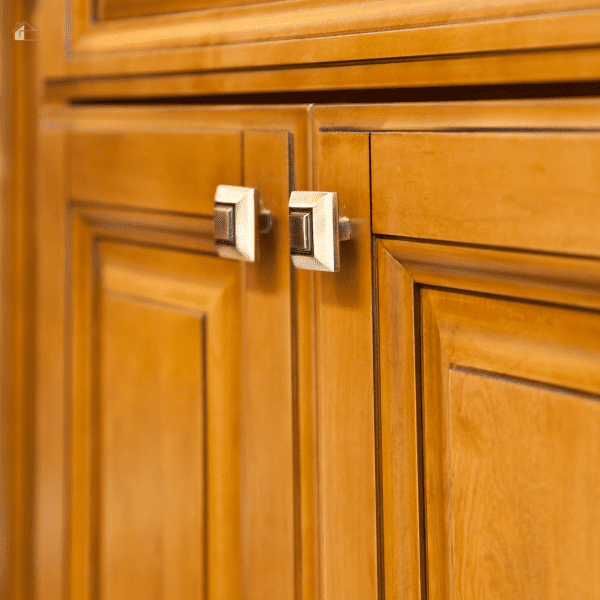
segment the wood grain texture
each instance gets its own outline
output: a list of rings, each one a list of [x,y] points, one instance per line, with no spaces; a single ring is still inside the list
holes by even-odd
[[[197,214],[212,214],[215,190],[218,185],[239,185],[241,169],[241,133],[183,132],[174,130],[159,132],[88,132],[74,132],[70,135],[69,152],[73,158],[69,163],[69,182],[71,198],[112,204],[142,207],[174,212],[185,212]]]
[[[187,313],[174,306],[157,305],[150,300],[126,297],[106,289],[101,298],[99,368],[101,372],[98,427],[100,431],[101,447],[99,459],[102,471],[98,482],[101,499],[99,508],[101,597],[194,598],[204,597],[204,538],[205,436],[204,415],[206,399],[204,392],[205,334],[202,314]]]
[[[244,132],[244,185],[259,189],[261,209],[271,211],[274,223],[269,234],[260,236],[259,262],[245,267],[245,336],[243,349],[245,392],[243,404],[245,477],[243,489],[244,531],[244,597],[249,599],[276,598],[293,600],[295,591],[295,534],[295,494],[299,494],[294,479],[294,394],[292,375],[292,321],[290,295],[291,277],[288,229],[288,201],[290,190],[290,135],[286,132],[250,132]]]
[[[378,241],[379,320],[382,421],[383,496],[386,591],[394,598],[419,554],[405,532],[415,535],[415,484],[399,485],[398,472],[406,474],[403,482],[414,482],[419,469],[409,461],[415,451],[412,394],[422,395],[427,547],[427,591],[431,598],[496,598],[518,596],[537,598],[568,598],[573,588],[582,597],[593,598],[597,587],[597,554],[600,550],[593,504],[599,482],[595,474],[598,418],[598,326],[600,267],[593,260],[395,240]],[[420,409],[417,401],[417,434],[420,438]],[[414,294],[419,294],[416,314],[412,315]]]
[[[388,131],[421,133],[428,131],[441,133],[445,132],[489,130],[551,130],[596,130],[600,128],[600,101],[596,98],[564,98],[560,99],[540,99],[484,101],[371,104],[317,105],[314,110],[315,130],[352,130],[381,132]]]
[[[176,13],[212,9],[219,6],[232,6],[256,3],[256,0],[129,0],[118,2],[114,0],[95,0],[97,21],[145,16],[166,15]]]
[[[575,50],[598,46],[598,8],[582,0],[565,1],[497,2],[478,5],[453,2],[377,2],[363,3],[331,2],[326,5],[312,0],[268,2],[252,6],[234,6],[159,17],[93,22],[90,0],[74,2],[73,43],[68,40],[65,56],[55,50],[63,42],[54,35],[63,29],[62,13],[48,0],[44,1],[39,22],[43,44],[48,46],[43,63],[43,78],[82,77],[138,73],[159,73],[311,64],[309,69],[264,73],[269,79],[257,77],[253,85],[247,74],[230,72],[220,85],[233,82],[232,91],[278,89],[340,89],[350,87],[379,87],[405,85],[440,85],[478,79],[484,83],[535,80],[585,78],[593,69],[591,61]],[[207,92],[221,77],[204,75],[192,77],[186,88]],[[391,60],[403,61],[394,65],[376,64],[330,67],[335,62]],[[181,89],[181,83],[162,81],[172,92]],[[133,90],[141,81],[119,82]],[[527,56],[532,49],[545,53]],[[569,49],[553,55],[549,50]],[[423,64],[422,57],[435,59]],[[445,69],[437,68],[442,58]],[[517,50],[525,53],[511,56]]]
[[[317,413],[319,448],[319,482],[321,593],[324,600],[342,597],[350,599],[373,598],[378,594],[375,451],[375,400],[373,390],[373,353],[369,184],[368,158],[369,154],[369,136],[365,133],[320,133],[315,141],[315,186],[319,191],[338,191],[340,216],[346,216],[352,220],[353,239],[343,244],[340,250],[340,271],[336,273],[316,273],[316,295]]]
[[[581,598],[594,598],[600,577],[598,555],[600,548],[595,501],[600,483],[595,467],[599,458],[598,431],[600,420],[598,364],[600,357],[598,314],[460,294],[426,290],[421,293],[423,316],[423,395],[426,511],[429,598],[502,598],[513,595],[536,598],[568,598],[574,589]]]
[[[455,371],[450,372],[449,394],[454,401],[452,424],[453,463],[452,472],[456,547],[465,549],[456,558],[454,567],[455,595],[464,598],[480,598],[484,590],[493,590],[496,597],[568,598],[573,593],[582,598],[593,598],[597,593],[599,583],[598,564],[600,541],[595,504],[599,480],[596,466],[599,455],[600,404],[595,399],[578,397],[562,390],[552,390]],[[500,520],[502,524],[501,542],[490,539],[492,533],[497,535]]]
[[[65,189],[65,161],[66,133],[60,112],[43,109],[38,131],[38,152],[36,229],[37,263],[37,289],[42,289],[50,301],[36,302],[36,346],[38,350],[35,366],[36,394],[35,404],[36,422],[35,438],[36,442],[35,517],[36,527],[34,572],[36,585],[35,594],[41,600],[57,600],[63,597],[64,541],[66,501],[65,494],[65,451],[64,438],[66,413],[64,399],[67,382],[65,369],[66,353],[66,316],[64,310],[66,230],[64,217],[60,218],[59,210]]]
[[[35,50],[32,44],[15,42],[12,32],[17,22],[31,20],[32,6],[24,2],[5,2],[0,11],[0,27],[3,32],[0,44],[0,110],[2,114],[0,128],[0,415],[0,596],[18,600],[30,597],[35,592],[32,577],[32,540],[29,534],[34,524],[31,503],[34,487],[34,404],[33,373],[34,335],[33,300],[35,257],[34,253],[35,225],[30,216],[34,213],[36,92],[35,77],[30,76],[35,64]]]
[[[521,132],[496,131],[490,132],[447,132],[373,133],[372,139],[373,228],[376,233],[407,237],[591,255],[599,255],[600,249],[593,223],[600,217],[599,198],[595,190],[600,187],[600,177],[596,157],[600,148],[600,137],[594,132],[545,132],[533,129]]]

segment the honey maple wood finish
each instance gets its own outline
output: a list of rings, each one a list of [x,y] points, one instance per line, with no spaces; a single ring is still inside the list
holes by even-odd
[[[598,588],[598,388],[600,247],[594,227],[599,220],[597,152],[600,111],[598,101],[569,101],[315,107],[311,138],[307,110],[175,107],[58,109],[45,112],[40,141],[37,399],[36,587],[40,599],[103,597],[301,598],[305,600],[537,598],[595,598]],[[600,4],[584,0],[494,0],[490,2],[287,0],[281,2],[166,0],[134,2],[43,0],[35,8],[40,80],[47,102],[187,97],[275,91],[336,90],[598,80]],[[338,191],[341,215],[352,219],[354,238],[342,246],[340,273],[290,272],[286,199],[292,188]],[[275,216],[275,230],[262,241],[262,262],[243,266],[215,258],[210,219],[214,189],[220,183],[256,185]],[[154,412],[146,415],[140,391],[151,389]],[[160,513],[162,499],[172,510]]]
[[[597,471],[600,418],[597,383],[600,324],[600,246],[587,226],[600,217],[595,191],[596,135],[600,121],[598,100],[315,107],[313,124],[316,147],[330,148],[324,166],[316,159],[316,172],[336,173],[348,161],[349,149],[361,135],[369,150],[370,172],[347,168],[353,179],[349,197],[371,188],[375,268],[374,396],[357,386],[363,373],[340,362],[319,360],[318,377],[334,387],[351,380],[343,399],[345,407],[374,406],[374,443],[363,450],[362,458],[375,449],[379,534],[379,584],[387,598],[570,598],[574,589],[580,598],[595,598],[598,587],[597,557],[600,547],[595,499],[600,491]],[[357,508],[350,483],[334,496],[355,525],[350,532],[339,532],[339,546],[347,540],[360,552],[373,553],[371,531],[360,527],[374,518]],[[365,347],[364,332],[331,320],[326,344]],[[339,445],[349,427],[368,429],[368,421],[347,413],[331,423],[328,438]],[[317,311],[349,310],[317,293]],[[577,147],[577,163],[555,158],[569,146]],[[371,472],[363,467],[352,479],[357,482]],[[369,316],[369,306],[357,307],[357,315]],[[361,261],[353,261],[346,275]]]
[[[600,583],[600,532],[596,503],[600,482],[596,466],[600,457],[600,407],[598,391],[599,315],[566,309],[426,291],[422,291],[423,405],[428,570],[429,597],[479,598],[482,593],[499,598],[509,596],[564,598],[574,592],[578,597],[593,598]]]
[[[12,32],[17,22],[32,21],[32,4],[17,2],[4,2],[0,9],[0,106],[1,115],[0,124],[0,597],[20,599],[32,596],[32,520],[30,500],[34,492],[33,462],[34,426],[33,391],[34,347],[33,321],[31,317],[34,282],[34,255],[32,251],[35,224],[31,217],[35,210],[33,169],[35,152],[34,139],[36,104],[35,92],[36,86],[35,78],[29,76],[33,68],[36,48],[29,44],[14,44]]]
[[[317,391],[317,409],[316,418],[319,440],[319,525],[321,588],[322,598],[372,598],[378,596],[377,543],[375,425],[373,374],[371,263],[369,187],[369,135],[365,133],[321,133],[315,140],[315,189],[339,192],[339,216],[352,218],[353,239],[342,244],[340,250],[340,271],[336,273],[315,273],[315,296],[316,310],[314,335],[316,347]]]
[[[275,110],[258,108],[252,111],[241,109],[46,109],[41,127],[38,238],[39,245],[37,402],[38,436],[36,568],[37,598],[129,596],[188,598],[293,597],[296,590],[315,586],[310,561],[302,571],[296,555],[314,556],[310,493],[301,509],[299,471],[312,471],[297,455],[301,436],[310,462],[314,453],[306,413],[313,399],[312,391],[299,388],[295,365],[312,370],[310,349],[296,346],[290,293],[292,284],[287,235],[287,203],[293,169],[297,186],[307,187],[306,109]],[[274,218],[273,231],[261,241],[262,262],[252,266],[217,258],[214,253],[212,207],[215,177],[222,183],[255,186]],[[193,181],[181,177],[180,155],[196,158]],[[198,148],[222,158],[202,169]],[[301,530],[299,510],[307,515],[307,525]],[[303,539],[306,548],[297,549],[295,539]],[[310,294],[310,281],[298,286]],[[251,115],[252,131],[243,130]],[[309,406],[300,411],[299,398]]]
[[[416,449],[423,453],[424,469],[420,474],[425,503],[421,507],[425,528],[423,584],[432,598],[526,596],[544,598],[568,598],[574,588],[583,598],[595,598],[598,582],[597,556],[599,547],[596,502],[599,482],[597,472],[599,411],[597,381],[599,314],[597,261],[440,246],[434,244],[386,240],[378,244],[381,348],[381,385],[384,486],[384,515],[386,546],[386,587],[392,598],[401,597],[391,583],[407,578],[402,566],[409,558],[414,566],[420,553],[406,540],[405,508],[418,505],[414,498],[420,461],[414,459]],[[408,597],[421,597],[417,588]]]
[[[200,588],[215,596],[362,598],[384,593],[390,598],[500,597],[540,593],[542,598],[565,598],[563,590],[577,589],[581,598],[592,598],[597,585],[596,493],[597,421],[595,378],[600,249],[590,234],[577,246],[565,228],[554,231],[547,211],[535,210],[541,198],[566,216],[564,199],[595,221],[593,159],[600,112],[597,100],[314,108],[314,155],[309,162],[306,110],[131,108],[48,109],[43,129],[40,213],[40,298],[38,320],[38,348],[50,347],[68,324],[71,312],[62,313],[65,277],[60,248],[73,248],[73,371],[64,347],[40,354],[37,580],[40,598],[61,598],[61,568],[74,598],[86,598],[90,594],[195,595]],[[314,275],[314,314],[312,273],[289,274],[288,245],[277,228],[263,243],[265,261],[246,268],[214,258],[210,218],[215,173],[230,182],[258,182],[271,198],[285,198],[274,216],[287,225],[288,162],[292,146],[295,187],[309,186],[309,163],[315,165],[313,188],[338,191],[341,215],[352,219],[354,239],[342,245],[340,273]],[[113,365],[127,361],[129,343],[162,368],[157,373],[135,363],[130,370],[137,390],[154,381],[153,390],[167,389],[170,376],[185,385],[181,400],[191,410],[195,392],[229,372],[229,378],[206,395],[245,399],[226,403],[227,412],[195,411],[193,421],[179,421],[155,393],[157,419],[145,419],[141,428],[119,426],[128,412],[111,398],[126,397],[132,410],[138,405],[129,376]],[[470,144],[503,149],[491,166],[494,186],[481,186],[480,220],[448,231],[436,209],[444,201],[466,215],[479,198],[470,178],[482,163]],[[173,501],[180,510],[167,521],[156,509],[161,487],[150,484],[141,453],[158,457],[153,469],[162,482],[184,478],[178,464],[207,465],[205,477]],[[556,163],[547,141],[574,143],[580,152],[579,189],[566,177],[567,162]],[[143,540],[154,530],[170,553],[136,555],[117,541],[124,530]],[[417,143],[426,151],[402,181],[404,196],[395,195],[403,147]],[[108,510],[122,516],[121,494],[131,494],[139,510],[119,527],[103,520]],[[221,362],[222,373],[210,371],[222,350],[209,333],[212,326],[238,342]],[[499,188],[509,217],[492,230],[487,223],[498,220],[484,200]],[[518,206],[543,233],[534,245],[513,208]],[[132,460],[131,476],[147,494],[138,497],[123,479],[120,460]],[[580,444],[553,470],[555,448],[570,448],[577,430]],[[157,335],[190,352],[173,362]],[[61,393],[72,375],[75,381],[71,409],[65,412]],[[576,497],[579,513],[563,527],[558,517]],[[195,442],[161,447],[156,441],[187,433]],[[129,314],[131,321],[147,315],[133,337],[121,332]],[[71,463],[85,467],[64,472],[61,458],[70,437]],[[74,228],[66,221],[56,227],[56,206],[68,207]],[[539,441],[525,464],[517,460],[530,437]],[[124,561],[134,573],[162,573],[138,580],[121,572]],[[228,465],[227,477],[211,478],[211,466]],[[177,371],[189,358],[207,369]],[[459,170],[446,150],[449,142],[462,161]],[[420,162],[437,174],[433,180],[421,177]],[[406,224],[396,216],[405,207],[414,211]],[[198,145],[213,153],[203,167]],[[418,199],[438,198],[425,213]],[[236,440],[237,421],[244,423],[241,444]],[[254,305],[253,328],[243,325]],[[69,547],[61,561],[65,525]],[[174,177],[184,166],[193,179]],[[582,538],[587,552],[570,550]],[[567,478],[570,463],[583,469]],[[183,522],[198,536],[185,537]],[[502,441],[514,440],[514,448],[507,452]],[[418,241],[420,231],[437,239]],[[114,433],[126,434],[126,448]],[[480,249],[483,244],[513,248]],[[63,478],[71,488],[63,498]]]
[[[226,7],[255,3],[255,0],[171,0],[166,1],[162,0],[125,1],[117,2],[114,0],[100,0],[96,3],[95,10],[96,21],[101,21],[131,17],[148,16],[170,14],[198,10],[202,10],[213,9],[217,6],[222,5]]]
[[[197,3],[197,10],[181,11],[180,0],[155,4],[156,15],[104,19],[104,9],[117,3],[101,2],[96,13],[91,0],[76,0],[68,7],[57,8],[53,0],[45,0],[39,9],[35,27],[41,32],[40,59],[42,77],[49,82],[48,97],[105,97],[226,93],[328,89],[347,89],[594,79],[596,75],[596,50],[600,42],[598,34],[599,6],[584,0],[540,0],[476,3],[422,1],[353,3],[334,0],[326,3],[304,0],[207,7]],[[132,74],[156,75],[148,78],[122,78]],[[64,14],[70,15],[71,26],[65,29]],[[134,5],[118,3],[126,11]]]

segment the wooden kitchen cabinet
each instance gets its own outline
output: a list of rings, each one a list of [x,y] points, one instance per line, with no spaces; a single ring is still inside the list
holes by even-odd
[[[112,600],[123,598],[230,600],[346,600],[597,599],[600,587],[599,482],[600,248],[598,49],[600,42],[600,4],[584,0],[404,1],[104,0],[14,2],[1,15],[6,30],[23,21],[34,26],[31,44],[9,38],[2,45],[3,133],[0,340],[3,350],[0,407],[0,552],[0,595],[15,600]],[[351,220],[352,237],[340,245],[338,273],[295,270],[290,263],[288,198],[293,189],[338,192],[339,216]],[[213,200],[219,184],[255,187],[274,227],[260,238],[260,259],[252,264],[218,257],[214,239]]]
[[[331,540],[329,556],[325,550],[325,597],[332,597],[348,581],[344,597],[360,598],[385,592],[385,598],[537,598],[541,599],[596,598],[600,583],[598,510],[600,442],[599,366],[600,362],[599,242],[588,224],[599,220],[597,130],[600,111],[597,101],[480,103],[362,107],[316,107],[314,121],[317,187],[337,189],[348,217],[357,219],[357,238],[343,250],[340,273],[316,275],[319,398],[329,398],[319,417],[323,443],[324,544]],[[372,245],[369,250],[368,230],[369,202],[372,207]],[[373,295],[360,293],[373,284]]]
[[[595,501],[599,491],[600,245],[593,229],[599,215],[596,149],[600,107],[596,100],[529,101],[298,107],[46,107],[41,118],[38,222],[36,588],[38,598],[371,598],[569,598],[595,598],[599,584],[600,525]],[[338,192],[340,216],[352,220],[352,239],[341,244],[339,273],[319,273],[291,269],[287,202],[292,188]],[[214,189],[220,184],[255,186],[274,217],[274,229],[260,239],[260,261],[251,265],[216,257],[212,219]]]
[[[307,112],[305,108],[257,109],[172,109],[114,108],[48,109],[42,117],[40,131],[40,169],[37,240],[39,261],[37,295],[37,423],[36,598],[292,598],[296,584],[295,546],[298,486],[295,473],[298,411],[298,350],[294,323],[298,315],[291,301],[293,279],[288,251],[287,204],[291,185],[307,186]],[[273,229],[260,240],[261,262],[245,263],[219,258],[215,252],[212,213],[216,184],[256,186],[264,209],[272,211]]]

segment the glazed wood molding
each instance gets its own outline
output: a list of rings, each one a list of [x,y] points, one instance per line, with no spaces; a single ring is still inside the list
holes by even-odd
[[[84,77],[130,73],[163,73],[171,71],[207,71],[297,65],[327,65],[360,61],[446,59],[495,53],[584,48],[595,47],[600,43],[598,7],[582,0],[511,2],[497,1],[480,6],[455,2],[375,2],[365,3],[331,2],[325,5],[311,0],[297,0],[202,10],[139,18],[94,21],[90,0],[77,0],[73,3],[72,30],[65,46],[62,33],[64,22],[61,11],[46,0],[39,22],[41,44],[45,49],[40,55],[45,78]],[[569,68],[564,68],[565,75],[577,67],[577,61],[570,61]],[[538,79],[532,68],[525,80]],[[508,74],[503,78],[497,73],[498,80],[510,81]],[[357,70],[352,80],[360,78]]]
[[[597,78],[598,48],[591,49],[507,54],[482,54],[457,58],[443,57],[441,61],[434,57],[430,60],[414,60],[394,62],[368,62],[357,64],[338,64],[319,66],[303,66],[279,69],[246,70],[134,77],[125,76],[88,78],[80,77],[49,81],[44,90],[47,101],[61,101],[66,98],[79,99],[109,99],[145,97],[174,97],[198,95],[234,95],[242,93],[358,89],[398,88],[459,85],[482,85],[486,84],[562,82],[592,80]],[[398,89],[396,99],[402,101],[402,91]],[[130,61],[122,61],[123,68]],[[378,100],[375,92],[372,99]]]
[[[577,258],[516,251],[473,248],[425,242],[385,239],[379,241],[380,253],[390,253],[415,284],[451,288],[488,294],[514,297],[522,299],[596,309],[600,309],[600,262],[596,259]]]

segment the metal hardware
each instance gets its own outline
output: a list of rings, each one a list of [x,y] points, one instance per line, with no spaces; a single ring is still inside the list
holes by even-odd
[[[259,229],[259,233],[264,234],[269,233],[272,227],[273,219],[270,211],[266,210],[262,210],[259,214],[259,220],[258,225]]]
[[[290,246],[292,253],[297,254],[312,254],[312,221],[310,211],[290,210],[289,216]]]
[[[339,220],[339,241],[347,241],[351,239],[352,231],[351,222],[348,217],[341,217]]]
[[[222,257],[254,262],[258,259],[258,233],[268,233],[272,226],[272,217],[269,211],[258,212],[259,201],[257,189],[244,187],[219,185],[216,191],[214,202],[214,215],[215,239],[218,255]]]
[[[339,242],[351,239],[351,222],[346,216],[338,220],[338,207],[337,192],[305,192],[299,191],[291,193],[289,206],[290,249],[294,266],[298,268],[333,272],[339,270]]]
[[[215,204],[214,215],[215,239],[217,243],[228,244],[234,244],[235,240],[234,219],[234,215],[235,211],[233,206],[222,204]]]

